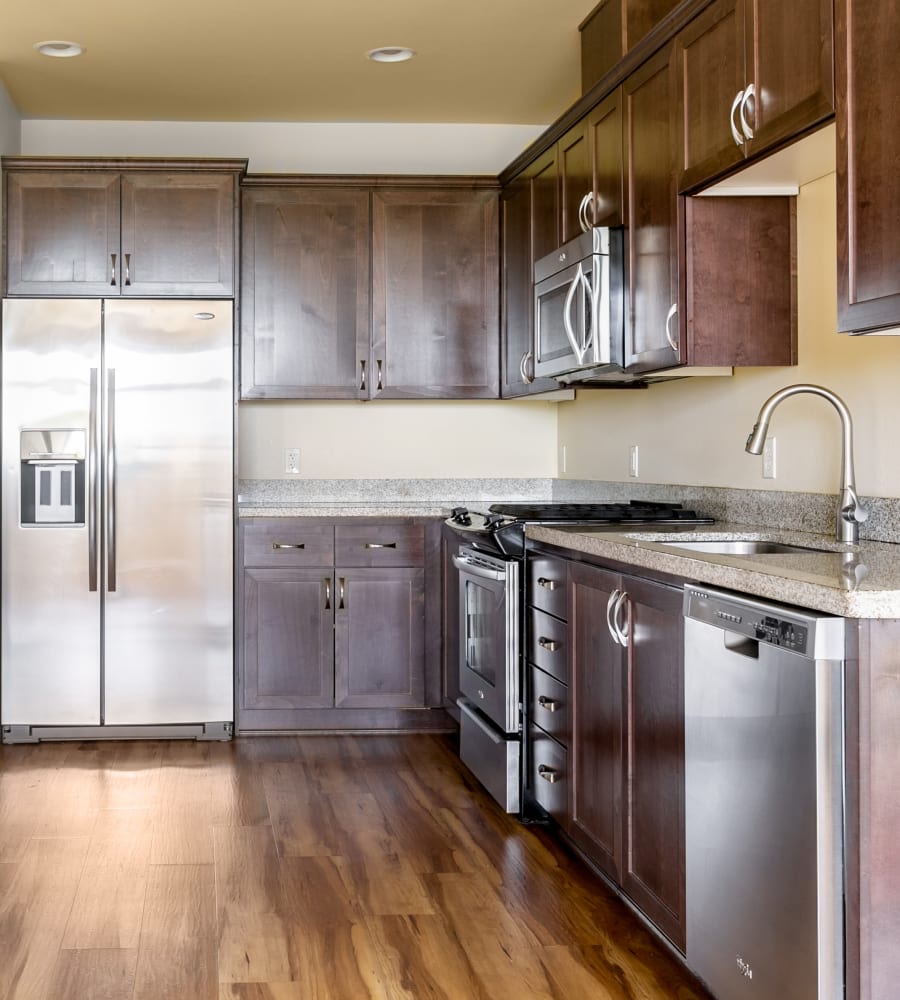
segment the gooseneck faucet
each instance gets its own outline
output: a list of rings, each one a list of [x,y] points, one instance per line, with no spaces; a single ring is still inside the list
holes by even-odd
[[[867,519],[868,511],[860,501],[856,491],[853,452],[852,427],[852,418],[844,401],[832,391],[820,386],[809,384],[797,384],[782,388],[767,399],[762,407],[746,444],[746,451],[757,456],[762,453],[771,417],[775,409],[785,399],[796,394],[809,393],[823,397],[833,405],[840,415],[842,430],[842,447],[841,478],[836,517],[836,538],[838,542],[858,543],[859,524]]]

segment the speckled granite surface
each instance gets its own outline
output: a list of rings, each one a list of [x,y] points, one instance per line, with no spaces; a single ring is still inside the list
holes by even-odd
[[[747,525],[722,522],[710,527],[669,531],[613,531],[598,529],[529,526],[525,533],[532,539],[702,583],[852,618],[900,618],[900,551],[895,544],[865,541],[856,546],[840,545],[832,536],[801,531],[748,529]],[[725,555],[676,549],[664,543],[705,539],[765,539],[827,550],[785,554]]]

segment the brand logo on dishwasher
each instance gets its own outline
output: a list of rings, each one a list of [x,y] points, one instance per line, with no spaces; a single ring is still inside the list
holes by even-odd
[[[741,974],[748,979],[753,979],[753,971],[751,966],[738,955],[736,958],[736,963]]]

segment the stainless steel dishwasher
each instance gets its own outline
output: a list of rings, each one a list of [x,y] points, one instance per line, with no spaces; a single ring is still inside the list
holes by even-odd
[[[844,620],[698,586],[685,587],[686,890],[688,964],[720,1000],[838,1000],[844,993],[843,871],[843,734]]]

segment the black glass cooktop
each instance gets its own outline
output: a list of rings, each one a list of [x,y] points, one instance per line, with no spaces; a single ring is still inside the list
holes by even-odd
[[[627,503],[500,503],[491,505],[490,512],[525,522],[597,522],[618,523],[639,521],[648,522],[676,521],[698,523],[712,523],[712,519],[703,517],[677,503],[646,501],[631,501]]]

